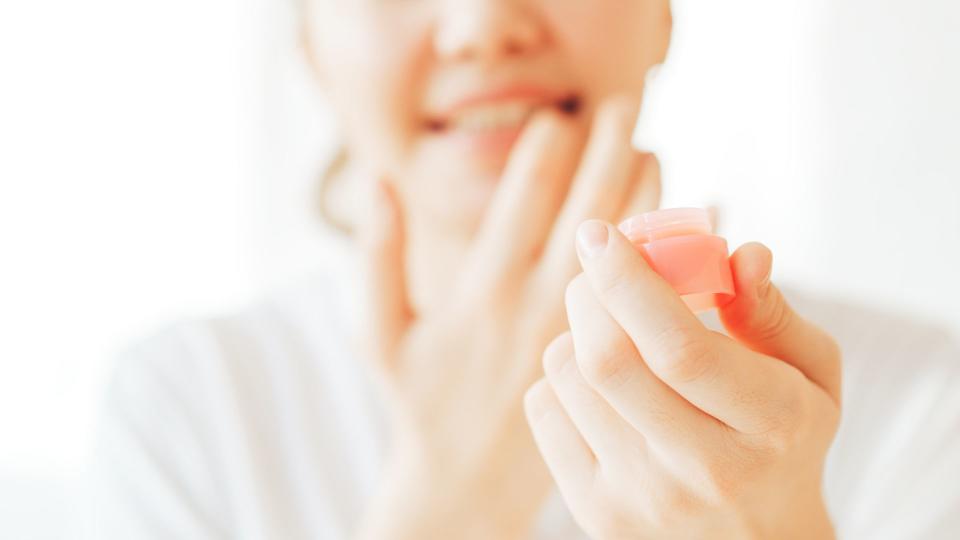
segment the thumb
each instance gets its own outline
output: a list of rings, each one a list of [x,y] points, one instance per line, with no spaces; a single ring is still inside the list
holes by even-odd
[[[827,333],[795,312],[789,305],[780,290],[771,283],[772,253],[764,244],[753,242],[742,246],[732,255],[730,261],[737,295],[729,302],[721,307],[719,313],[721,321],[732,336],[748,347],[760,353],[775,357],[792,365],[839,402],[840,388],[840,350],[835,340]]]
[[[365,349],[379,361],[389,363],[395,355],[396,348],[412,317],[407,294],[404,248],[404,231],[402,215],[398,198],[389,184],[383,180],[376,180],[368,194],[366,218],[360,227],[360,233],[363,300],[362,307],[368,329],[368,338]]]

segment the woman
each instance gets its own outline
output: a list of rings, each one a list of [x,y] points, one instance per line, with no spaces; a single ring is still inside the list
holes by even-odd
[[[631,247],[614,223],[659,204],[659,170],[654,156],[631,149],[629,141],[647,70],[665,59],[672,25],[667,0],[406,2],[313,0],[304,5],[304,48],[341,122],[345,159],[324,190],[331,219],[349,229],[360,259],[232,317],[181,324],[133,349],[118,369],[108,400],[100,455],[105,465],[103,534],[127,538],[523,538],[794,537],[945,538],[960,534],[960,483],[942,483],[958,473],[960,402],[949,388],[960,380],[957,349],[943,334],[891,317],[779,290],[769,279],[773,255],[759,243],[741,246],[731,258],[738,295],[713,314],[697,319]],[[358,212],[345,203],[362,187],[369,206]]]

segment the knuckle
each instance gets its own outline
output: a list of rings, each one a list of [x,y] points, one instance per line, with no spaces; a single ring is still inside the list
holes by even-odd
[[[703,496],[706,502],[715,507],[722,506],[737,499],[742,491],[744,473],[729,459],[713,459],[705,463],[702,471],[704,492]]]
[[[776,456],[786,455],[807,439],[815,422],[810,392],[792,392],[772,407],[764,431],[766,446],[771,453]]]
[[[841,392],[841,388],[843,376],[843,352],[839,342],[833,337],[828,334],[825,336],[827,352],[825,356],[824,362],[826,366],[828,384],[832,384],[834,401],[839,405],[842,398]]]
[[[633,366],[628,356],[621,350],[614,346],[607,344],[584,354],[577,358],[582,374],[587,381],[598,387],[610,390],[615,390],[627,382],[632,376]]]
[[[596,497],[586,504],[587,510],[581,518],[579,524],[584,530],[589,531],[591,538],[619,539],[629,537],[627,528],[620,514],[616,509],[616,502],[610,500],[606,497]]]
[[[766,314],[756,330],[757,338],[762,341],[766,341],[773,340],[783,335],[791,325],[794,317],[794,313],[785,300],[779,293],[776,293],[776,298],[770,305]]]
[[[613,389],[625,383],[629,378],[633,370],[632,355],[632,349],[624,347],[623,343],[614,336],[602,333],[586,333],[586,342],[577,344],[583,346],[577,348],[575,355],[582,376],[591,384],[598,387]],[[566,302],[568,313],[573,312],[582,301],[585,295],[593,294],[586,276],[581,273],[569,283],[566,292]]]
[[[828,337],[829,349],[829,362],[835,371],[836,381],[839,386],[842,376],[843,356],[843,352],[841,347],[837,340],[832,337]]]
[[[653,360],[662,376],[670,381],[682,384],[700,380],[710,380],[718,364],[718,350],[702,337],[692,335],[689,331],[679,328],[671,327],[661,332],[655,339],[656,349]]]
[[[628,297],[633,284],[634,280],[628,268],[625,268],[623,264],[613,263],[602,263],[598,265],[598,294],[608,298]]]
[[[833,364],[840,365],[842,358],[842,349],[838,341],[831,335],[825,333],[824,337],[827,345],[827,361]]]
[[[652,392],[646,392],[635,398],[637,403],[641,406],[645,416],[645,423],[653,427],[663,429],[671,429],[685,421],[682,417],[683,415],[678,412],[674,403]]]
[[[685,488],[678,486],[672,486],[661,489],[650,510],[648,518],[657,530],[669,530],[681,526],[691,517],[701,512],[703,504],[691,493]]]

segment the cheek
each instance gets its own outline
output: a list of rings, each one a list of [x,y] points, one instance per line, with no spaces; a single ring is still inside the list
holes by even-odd
[[[367,16],[364,20],[342,19],[336,24],[324,26],[330,29],[323,42],[328,93],[339,116],[343,136],[351,154],[373,167],[388,173],[398,173],[420,127],[417,115],[424,60],[425,33],[418,30],[415,21],[389,22],[381,18]]]
[[[664,0],[597,0],[590,2],[561,0],[554,3],[546,3],[543,8],[550,18],[551,26],[564,55],[579,79],[588,85],[588,91],[595,97],[621,92],[637,93],[642,89],[645,73],[650,66],[662,62],[670,36],[669,4]]]

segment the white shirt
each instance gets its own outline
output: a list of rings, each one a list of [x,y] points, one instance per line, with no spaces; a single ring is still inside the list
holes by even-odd
[[[380,402],[349,349],[348,334],[356,318],[354,284],[346,267],[322,275],[232,316],[178,324],[128,350],[117,366],[105,403],[99,448],[98,524],[100,537],[130,539],[164,538],[335,539],[350,538],[376,485],[387,428]],[[872,539],[960,539],[960,349],[946,332],[891,315],[817,299],[788,290],[784,293],[798,312],[832,332],[844,351],[843,421],[827,462],[824,490],[829,510],[840,537]],[[583,538],[555,492],[539,518],[537,538]],[[702,316],[708,327],[721,330],[715,312]]]

